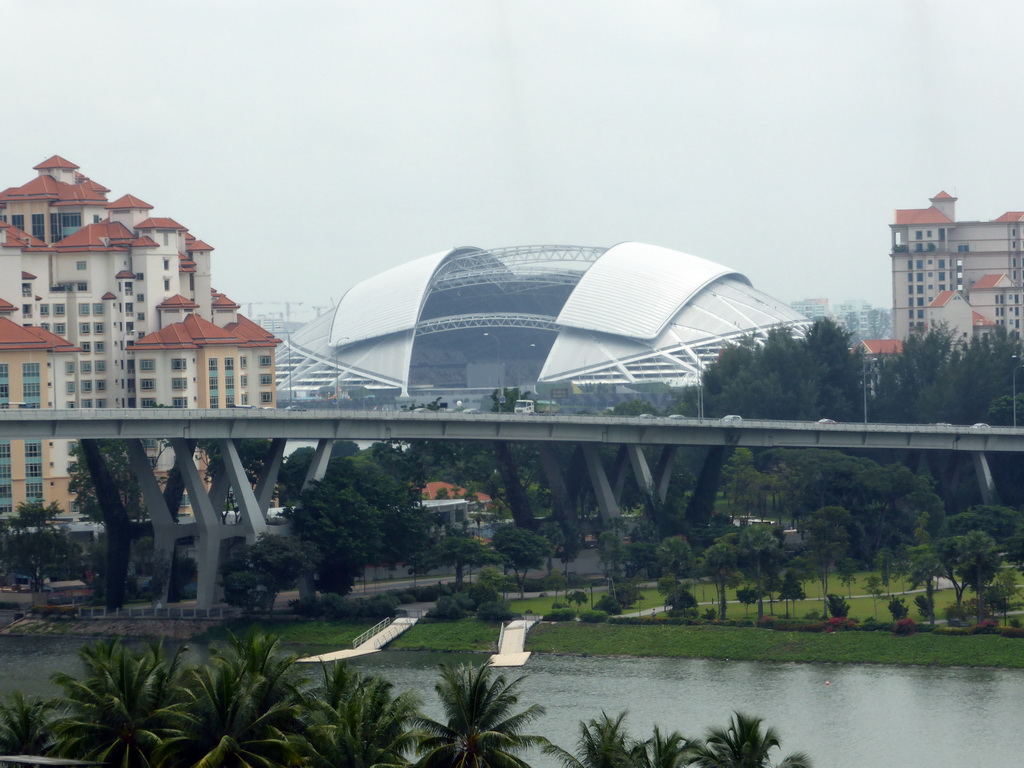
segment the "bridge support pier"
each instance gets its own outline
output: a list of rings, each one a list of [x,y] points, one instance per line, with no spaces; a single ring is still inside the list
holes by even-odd
[[[620,509],[596,448],[590,444],[583,444],[582,449],[586,464],[602,519],[607,521],[620,516]]]
[[[986,505],[998,504],[998,497],[989,465],[986,456],[984,452],[977,451],[971,453],[971,455],[983,502]]]

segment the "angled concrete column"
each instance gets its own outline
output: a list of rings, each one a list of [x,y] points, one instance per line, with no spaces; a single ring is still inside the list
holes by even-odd
[[[653,477],[646,459],[640,445],[628,445],[622,447],[626,450],[632,470],[638,486],[643,494],[653,499],[655,496],[656,490]]]
[[[160,558],[170,566],[178,539],[196,535],[198,530],[194,523],[178,524],[175,514],[167,506],[159,483],[154,475],[141,440],[127,440],[126,444],[131,468],[139,483],[143,496],[143,500],[153,526],[154,536],[154,550]],[[160,599],[166,605],[171,580],[167,579]]]
[[[998,497],[985,452],[971,452],[975,471],[984,504],[989,505],[994,504],[998,504]]]
[[[674,461],[678,450],[678,446],[664,446],[661,453],[655,472],[656,492],[659,500],[664,503],[667,497]]]
[[[264,513],[269,509],[282,464],[287,440],[282,438],[275,438],[271,442],[264,460],[255,490],[256,499],[260,509]]]
[[[565,481],[565,477],[553,447],[550,443],[542,442],[537,445],[541,461],[541,466],[551,490],[556,513],[562,516],[568,516],[572,506],[568,489]]]
[[[224,463],[224,472],[229,480],[239,512],[239,518],[235,523],[241,527],[247,543],[253,543],[259,536],[267,531],[266,521],[244,468],[238,450],[239,440],[217,440]]]
[[[317,443],[312,460],[308,469],[306,477],[303,484],[302,489],[304,491],[310,487],[312,483],[321,480],[325,476],[330,457],[333,440],[321,439]]]
[[[607,521],[620,516],[620,510],[596,448],[590,444],[583,444],[582,448],[587,468],[602,518]]]
[[[616,505],[621,505],[622,496],[627,475],[630,459],[627,455],[627,446],[620,444],[612,471],[612,479],[611,483]]]

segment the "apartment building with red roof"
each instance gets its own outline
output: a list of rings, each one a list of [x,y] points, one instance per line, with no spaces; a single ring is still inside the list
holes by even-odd
[[[956,198],[944,191],[930,199],[928,208],[896,210],[891,226],[891,246],[894,335],[901,340],[914,330],[923,330],[944,322],[963,338],[986,333],[1000,326],[1019,336],[1021,327],[1022,283],[1024,279],[1024,211],[1008,211],[989,221],[958,221],[956,217]]]
[[[173,218],[155,215],[154,206],[130,193],[109,201],[109,189],[81,173],[77,165],[56,155],[35,166],[36,178],[0,191],[0,407],[74,408],[147,407],[215,408],[236,405],[275,406],[274,372],[278,339],[238,313],[238,305],[212,287],[212,248]],[[48,441],[39,448],[24,441],[0,442],[0,515],[7,514],[22,501],[38,498],[67,505],[67,441]]]
[[[37,326],[65,338],[80,350],[74,392],[66,391],[55,402],[55,407],[220,407],[245,404],[275,405],[273,375],[277,339],[238,315],[238,305],[212,287],[212,247],[196,237],[174,218],[155,215],[154,206],[131,193],[108,202],[109,189],[82,174],[78,166],[58,155],[35,166],[36,179],[0,192],[0,298],[14,304],[11,321],[24,326]],[[225,378],[225,370],[258,369],[268,357],[271,376]],[[215,359],[219,376],[210,376]],[[190,384],[171,388],[170,381]]]

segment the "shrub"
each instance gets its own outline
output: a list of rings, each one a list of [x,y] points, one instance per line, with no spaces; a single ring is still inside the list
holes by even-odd
[[[844,616],[835,616],[827,620],[826,625],[826,632],[847,631],[857,629],[857,622]]]
[[[705,621],[713,621],[717,618],[718,614],[717,610],[713,608],[706,608],[702,616]]]
[[[836,618],[844,618],[848,616],[850,606],[840,595],[832,594],[827,594],[827,605],[829,616]]]
[[[573,621],[575,618],[575,614],[573,610],[568,608],[559,608],[551,611],[543,616],[543,620],[556,622]]]
[[[330,592],[316,599],[291,601],[289,605],[296,614],[305,618],[323,618],[329,620],[340,620],[354,618],[385,618],[393,616],[399,604],[399,598],[394,593],[386,593],[367,598],[346,598]]]
[[[999,634],[1004,637],[1011,638],[1024,638],[1024,628],[1011,626],[1001,628]]]
[[[917,623],[911,618],[902,618],[896,621],[893,631],[893,634],[899,636],[907,636],[915,634],[917,629]]]
[[[606,612],[599,610],[588,610],[581,613],[580,618],[581,621],[589,623],[599,623],[604,622],[608,619],[608,615]]]
[[[1008,623],[1010,627],[1015,628],[1021,628],[1022,625],[1020,619],[1015,617],[1011,617]]]
[[[678,587],[669,597],[667,602],[674,611],[682,611],[695,616],[697,615],[698,602],[693,594],[686,587]]]
[[[434,609],[427,613],[427,617],[432,618],[448,620],[457,620],[466,617],[466,612],[452,596],[443,596],[438,599]]]
[[[894,622],[898,622],[908,616],[909,610],[905,603],[905,598],[893,596],[890,601],[887,607],[893,618]]]
[[[615,598],[608,594],[604,594],[597,602],[595,606],[595,610],[601,612],[611,615],[616,615],[622,613],[622,608],[620,604]]]
[[[757,620],[757,626],[770,629],[775,627],[777,621],[776,617],[770,615],[766,615]]]
[[[550,610],[556,610],[567,609],[569,606],[563,603],[557,602],[553,602]]]
[[[476,608],[476,617],[481,620],[490,621],[505,621],[513,618],[513,612],[508,602],[504,600],[483,602]]]
[[[76,606],[40,605],[35,605],[31,607],[30,612],[33,615],[49,618],[72,618],[76,616],[78,610]]]
[[[973,627],[972,634],[997,634],[999,631],[999,623],[990,619],[985,619]]]

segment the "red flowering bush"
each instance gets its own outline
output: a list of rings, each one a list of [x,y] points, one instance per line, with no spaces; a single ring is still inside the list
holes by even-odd
[[[893,631],[894,635],[901,636],[907,636],[915,634],[917,629],[916,622],[910,618],[904,618],[896,622]]]

